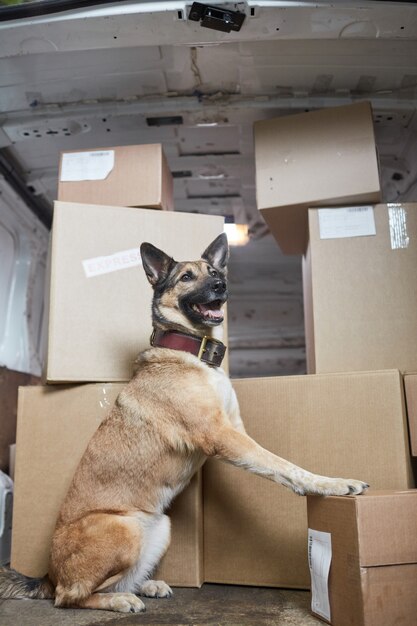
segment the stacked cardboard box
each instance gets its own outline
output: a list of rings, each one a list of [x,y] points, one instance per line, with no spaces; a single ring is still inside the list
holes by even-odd
[[[405,489],[414,486],[408,446],[408,437],[401,376],[397,370],[377,372],[279,377],[235,381],[234,385],[248,433],[265,448],[318,474],[362,479],[372,485],[372,489]],[[207,581],[283,587],[309,588],[309,577],[307,555],[307,519],[306,500],[271,482],[214,460],[207,463],[204,469],[204,549],[205,576]]]
[[[156,144],[123,146],[85,151],[71,151],[62,153],[59,169],[58,200],[68,202],[79,202],[89,204],[156,208],[167,210],[173,210],[173,180],[161,144]]]
[[[28,576],[43,576],[47,570],[50,544],[59,509],[65,496],[74,472],[91,437],[105,416],[123,387],[123,383],[101,383],[88,385],[21,387],[19,394],[19,410],[15,480],[16,484],[13,525],[12,566]],[[196,475],[190,485],[175,502],[170,513],[172,521],[172,543],[156,576],[166,579],[171,585],[190,586],[200,586],[203,580],[202,563],[202,532],[201,475]]]
[[[417,490],[404,491],[375,491],[359,497],[308,498],[308,517],[310,566],[313,572],[312,580],[317,583],[313,589],[313,612],[322,619],[341,626],[391,626],[395,624],[414,626],[416,622],[417,608],[416,586],[417,580]],[[324,569],[324,565],[330,556],[332,561],[330,571]],[[329,584],[320,585],[329,574]]]
[[[370,397],[378,388],[380,376],[387,376],[390,368],[396,368],[398,419],[391,414],[399,429],[401,420],[406,418],[402,373],[417,371],[417,328],[415,321],[417,298],[416,264],[417,204],[379,204],[381,198],[371,108],[368,102],[259,122],[255,126],[258,206],[284,254],[303,254],[303,282],[307,357],[308,381],[329,377],[333,391],[337,372],[347,382],[350,376],[366,379],[367,411],[362,417],[361,425],[357,424],[357,395],[345,388],[352,407],[341,420],[336,407],[333,422],[326,423],[326,411],[321,411],[317,424],[326,439],[330,427],[334,435],[326,450],[317,443],[320,474],[334,463],[346,475],[345,456],[350,458],[358,472],[375,489],[408,489],[416,484],[411,471],[397,487],[392,487],[390,470],[394,455],[410,466],[410,434],[412,454],[417,454],[416,375],[405,376],[408,422],[404,426],[401,450],[386,430],[383,445],[372,433],[372,411],[379,403]],[[308,504],[309,525],[316,531],[330,533],[334,560],[330,570],[329,595],[325,611],[315,610],[316,614],[336,625],[347,624],[369,626],[397,623],[415,624],[415,595],[409,592],[416,585],[415,552],[415,492],[409,497],[395,493],[384,499],[371,490],[366,498],[312,498]],[[372,560],[363,556],[362,536],[375,533]],[[321,566],[326,560],[327,538],[315,536],[314,550],[319,551]],[[377,466],[374,446],[382,453],[386,471],[371,480],[370,475]],[[345,428],[359,429],[347,450],[339,450],[335,441],[347,440]],[[327,581],[322,571],[314,571],[313,586],[327,588]],[[393,541],[388,558],[386,542],[399,530],[401,546]],[[392,527],[398,511],[408,520],[404,526]],[[401,589],[402,605],[394,597],[402,579],[405,586]],[[381,392],[393,401],[395,394],[387,388]],[[392,583],[393,596],[382,591]],[[383,411],[378,408],[383,430]],[[364,513],[372,506],[372,516]]]
[[[316,206],[329,207],[380,202],[381,195],[371,107],[366,101],[352,105],[325,109],[256,122],[254,128],[256,171],[257,205],[284,254],[304,254],[308,240],[308,208]]]
[[[45,374],[47,386],[22,388],[19,395],[12,553],[11,565],[26,575],[42,575],[46,572],[51,538],[57,514],[75,469],[93,433],[112,405],[124,382],[130,379],[134,360],[139,352],[149,347],[152,291],[141,268],[140,243],[149,241],[179,260],[184,260],[185,250],[191,259],[198,258],[210,242],[223,231],[223,217],[179,213],[151,208],[131,208],[127,206],[111,206],[112,200],[124,205],[172,208],[172,179],[160,146],[131,146],[122,148],[65,155],[61,159],[59,196],[73,202],[59,200],[55,203],[50,251],[50,279],[48,287],[48,341]],[[198,586],[202,583],[202,499],[201,475],[197,475],[172,508],[172,543],[157,574],[173,585]]]
[[[55,202],[51,245],[51,279],[49,291],[49,317],[46,365],[46,379],[48,383],[93,382],[113,382],[130,380],[133,362],[138,353],[148,347],[152,330],[151,315],[152,291],[141,266],[140,245],[143,241],[149,241],[177,259],[183,259],[185,252],[191,259],[198,258],[207,246],[223,229],[223,217],[75,203]]]
[[[414,317],[417,307],[417,285],[415,269],[417,265],[417,203],[379,205],[336,210],[316,209],[309,211],[309,248],[303,264],[305,291],[305,307],[307,358],[308,371],[320,373],[340,371],[353,371],[395,367],[403,371],[417,370],[417,325]]]

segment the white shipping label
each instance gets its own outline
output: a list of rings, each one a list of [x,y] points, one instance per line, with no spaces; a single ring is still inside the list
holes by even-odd
[[[87,278],[109,273],[116,271],[141,265],[142,261],[140,253],[140,248],[133,248],[110,255],[91,258],[81,261]]]
[[[323,209],[318,209],[320,237],[322,239],[346,238],[375,235],[376,231],[374,213],[372,206],[364,206],[358,207],[354,207]]]
[[[311,607],[313,612],[319,615],[330,622],[331,616],[328,587],[328,579],[332,557],[331,534],[310,529],[308,529],[308,556],[311,580],[312,602]]]
[[[64,154],[62,158],[60,180],[63,182],[70,182],[92,180],[104,180],[114,168],[114,150],[101,150],[103,151],[80,152],[70,153]]]

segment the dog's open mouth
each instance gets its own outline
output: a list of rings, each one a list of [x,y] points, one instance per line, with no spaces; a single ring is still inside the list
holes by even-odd
[[[206,303],[195,303],[191,305],[192,310],[194,311],[206,320],[217,322],[223,322],[224,314],[221,308],[223,301],[219,299]]]

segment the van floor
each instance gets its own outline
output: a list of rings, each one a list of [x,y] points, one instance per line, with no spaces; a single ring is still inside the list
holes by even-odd
[[[54,608],[50,600],[0,600],[0,626],[100,626],[101,624],[126,626],[133,625],[216,626],[318,626],[321,622],[310,615],[310,592],[264,588],[206,584],[200,589],[176,588],[172,597],[168,599],[144,599],[147,608],[146,612],[139,614],[124,614],[107,611],[100,611]]]

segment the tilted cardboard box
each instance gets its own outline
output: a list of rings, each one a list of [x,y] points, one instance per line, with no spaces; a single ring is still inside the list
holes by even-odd
[[[303,265],[304,279],[304,301],[308,373],[319,373],[397,368],[403,371],[415,371],[417,367],[417,282],[416,278],[417,256],[417,203],[383,204],[368,207],[327,210],[313,209],[309,210],[310,246]]]
[[[173,210],[173,181],[161,144],[147,144],[93,149],[86,151],[66,151],[61,154],[59,171],[58,200],[68,202],[77,202],[106,205],[154,208]]]
[[[259,121],[254,124],[257,205],[284,254],[305,254],[308,238],[308,208],[316,206],[337,206],[351,204],[375,203],[381,200],[378,165],[373,126],[371,106],[367,101],[354,104]]]
[[[235,380],[234,384],[247,432],[259,443],[269,450],[309,470],[322,475],[360,479],[369,483],[373,489],[406,489],[415,485],[411,469],[402,380],[398,371],[373,372]],[[306,499],[277,484],[216,460],[209,460],[203,468],[204,512],[204,557],[205,581],[210,582],[296,588],[309,588],[310,582],[307,555],[307,522]]]
[[[47,382],[112,382],[129,380],[132,374],[134,360],[139,352],[149,347],[149,339],[152,331],[151,314],[152,289],[143,271],[139,249],[142,242],[148,241],[179,261],[198,259],[206,248],[223,230],[223,217],[128,208],[56,202],[54,210],[51,248],[50,295],[47,357],[45,376]]]
[[[119,384],[94,384],[75,386],[22,387],[19,391],[12,546],[11,566],[27,576],[42,576],[47,572],[50,544],[58,513],[80,459],[91,437],[110,409],[123,385]],[[174,586],[199,586],[203,583],[202,556],[202,504],[201,475],[197,474],[183,493],[176,499],[169,514],[172,522],[172,537],[171,544],[156,575]]]
[[[323,610],[318,593],[313,599],[313,613],[329,622],[334,626],[392,626],[397,623],[406,626],[415,626],[417,613],[417,491],[375,492],[371,490],[366,495],[355,497],[307,497],[308,528],[330,535],[331,551],[331,562],[328,583],[323,590],[328,597],[329,605]]]

